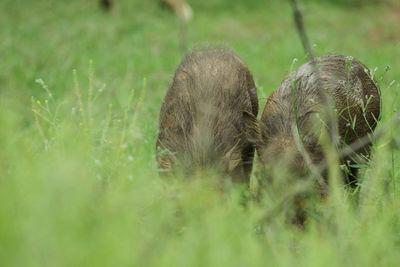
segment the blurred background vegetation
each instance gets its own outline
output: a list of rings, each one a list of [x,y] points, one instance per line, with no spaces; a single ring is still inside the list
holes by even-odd
[[[278,194],[265,195],[257,204],[250,200],[251,190],[237,186],[229,186],[222,192],[212,186],[218,178],[210,174],[199,174],[200,179],[177,179],[167,184],[159,178],[155,158],[158,112],[162,98],[183,55],[192,49],[215,47],[232,48],[247,64],[254,76],[262,110],[268,96],[287,74],[294,59],[299,59],[296,67],[307,60],[294,26],[289,2],[280,0],[188,0],[194,11],[193,20],[182,22],[156,0],[119,0],[110,14],[100,8],[98,1],[2,0],[0,6],[0,266],[145,266],[149,265],[224,266],[348,266],[397,266],[400,261],[400,202],[399,129],[397,124],[376,144],[371,165],[362,172],[361,186],[355,195],[347,191],[341,185],[333,186],[330,199],[323,203],[316,201],[309,204],[309,219],[306,230],[302,231],[289,223]],[[373,70],[381,88],[383,105],[381,124],[388,122],[398,109],[400,82],[400,3],[396,0],[303,0],[301,4],[308,33],[316,55],[333,53],[351,55]],[[268,211],[280,210],[267,222],[260,220]]]

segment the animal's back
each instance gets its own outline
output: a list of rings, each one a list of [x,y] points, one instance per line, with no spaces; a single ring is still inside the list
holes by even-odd
[[[297,116],[300,124],[298,128],[302,128],[302,123],[306,123],[310,114],[321,112],[321,99],[319,99],[319,84],[322,88],[322,90],[330,96],[338,117],[338,125],[339,135],[345,143],[349,144],[359,138],[373,131],[380,116],[380,92],[375,82],[370,76],[367,68],[356,59],[340,55],[328,55],[315,58],[317,71],[313,69],[311,62],[305,63],[296,71],[289,75],[273,93],[268,100],[266,107],[262,115],[262,121],[270,121],[274,114],[278,116],[280,121],[287,124],[295,122],[294,102],[292,98],[296,99]],[[286,131],[291,132],[288,126]],[[293,86],[295,89],[293,93]]]
[[[242,152],[248,145],[244,135],[245,131],[244,113],[248,114],[255,119],[258,111],[258,103],[255,85],[249,70],[243,62],[230,51],[224,50],[206,50],[192,53],[186,56],[177,69],[171,85],[164,99],[160,113],[160,133],[158,141],[158,146],[173,152],[188,166],[183,166],[189,169],[199,165],[205,165],[214,163],[232,151],[230,158],[240,162]],[[161,167],[170,168],[170,159],[167,164]]]

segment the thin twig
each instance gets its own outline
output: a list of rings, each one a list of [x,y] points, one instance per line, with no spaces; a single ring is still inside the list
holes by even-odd
[[[355,154],[359,150],[366,146],[367,145],[374,143],[379,139],[386,134],[390,132],[390,128],[397,123],[400,123],[400,111],[398,111],[392,116],[391,120],[390,120],[382,127],[372,135],[366,135],[358,139],[349,145],[344,147],[340,149],[338,153],[339,159],[342,159]],[[322,162],[318,167],[320,173],[321,172],[323,171],[328,167],[326,162]]]
[[[306,163],[311,173],[311,177],[307,180],[312,180],[317,179],[320,188],[326,188],[326,182],[322,174],[322,170],[319,169],[312,161],[309,154],[308,153],[305,149],[303,145],[300,137],[300,133],[299,133],[297,128],[296,127],[292,127],[292,133],[294,137],[294,140],[298,150],[300,151],[302,156]],[[311,178],[314,177],[314,179]]]
[[[297,0],[290,0],[291,5],[293,10],[294,21],[304,49],[312,66],[313,72],[315,72],[318,78],[316,81],[319,91],[318,89],[319,98],[321,102],[323,113],[327,120],[328,129],[331,143],[335,148],[338,144],[338,133],[337,126],[334,113],[332,101],[328,95],[325,91],[321,83],[320,73],[315,61],[312,49],[309,42],[306,32],[303,20],[303,17],[298,5]]]
[[[322,84],[321,85],[320,73],[315,62],[313,52],[306,34],[305,29],[304,23],[302,18],[302,14],[299,8],[296,0],[290,0],[292,6],[294,19],[298,33],[300,37],[303,47],[311,63],[313,71],[317,76],[316,82],[319,90],[318,89],[319,98],[321,102],[322,110],[325,116],[328,121],[327,125],[331,143],[333,144],[333,147],[337,147],[338,143],[338,132],[335,117],[332,106],[332,101],[324,90]],[[310,156],[304,147],[300,134],[298,127],[297,120],[297,113],[296,115],[296,129],[292,128],[292,132],[297,149],[300,151],[303,158],[307,166],[311,173],[311,176],[308,180],[314,181],[316,179],[321,189],[326,189],[326,182],[323,177],[322,172],[312,161]]]

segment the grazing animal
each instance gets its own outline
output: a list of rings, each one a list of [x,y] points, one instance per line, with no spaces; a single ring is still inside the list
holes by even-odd
[[[191,173],[198,169],[212,167],[218,168],[231,176],[233,181],[247,182],[250,176],[256,143],[259,142],[260,134],[256,117],[258,112],[258,101],[256,89],[251,73],[245,64],[232,51],[221,49],[196,51],[185,56],[175,73],[173,80],[162,102],[159,119],[159,134],[156,146],[159,167],[166,170],[179,169],[187,173]]]
[[[370,75],[368,69],[356,59],[340,55],[326,55],[315,58],[315,70],[311,62],[307,62],[285,78],[280,85],[269,97],[262,115],[260,125],[262,137],[262,142],[258,148],[259,158],[262,165],[274,166],[276,161],[281,156],[286,155],[288,170],[297,177],[302,177],[308,174],[308,168],[296,144],[295,134],[299,133],[305,150],[314,164],[318,164],[324,161],[324,155],[320,140],[320,128],[322,124],[319,116],[323,111],[320,90],[329,97],[332,106],[327,108],[335,109],[339,141],[339,148],[351,144],[358,139],[372,133],[380,116],[380,92],[375,81]],[[353,187],[356,185],[358,168],[354,166],[364,157],[368,157],[370,152],[370,144],[366,144],[353,155],[341,159],[343,166],[347,166],[347,171],[345,175],[346,182]]]
[[[193,11],[190,5],[184,0],[162,0],[162,2],[166,4],[177,16],[187,21],[191,20],[193,16]]]
[[[162,3],[166,5],[179,17],[187,21],[191,19],[193,16],[193,11],[190,5],[184,0],[161,0]],[[112,10],[117,0],[100,0],[100,4],[105,10],[110,11]]]
[[[108,11],[111,11],[114,6],[114,4],[115,0],[100,0],[100,4],[102,7]]]

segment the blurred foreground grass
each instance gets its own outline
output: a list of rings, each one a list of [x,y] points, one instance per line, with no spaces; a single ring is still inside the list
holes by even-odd
[[[389,140],[390,135],[398,140],[400,130],[397,124],[376,144],[371,166],[363,171],[359,194],[352,195],[340,186],[332,187],[331,198],[324,203],[309,203],[309,222],[304,232],[286,222],[285,206],[279,206],[279,194],[267,194],[258,204],[250,200],[251,190],[227,184],[223,189],[215,189],[218,178],[208,173],[188,181],[183,178],[165,183],[158,175],[154,152],[160,102],[185,49],[218,45],[233,48],[250,67],[258,86],[261,109],[268,95],[286,75],[294,58],[304,63],[305,57],[293,25],[289,6],[283,1],[190,1],[195,11],[194,20],[183,26],[155,1],[120,1],[114,13],[106,14],[99,9],[96,1],[0,1],[0,231],[0,266],[262,266],[397,266],[400,261],[400,184],[399,147]],[[381,87],[383,104],[382,123],[387,122],[398,108],[399,97],[400,53],[400,11],[382,4],[351,8],[326,2],[308,1],[304,4],[307,26],[317,54],[338,53],[354,56],[373,69]],[[268,212],[279,209],[267,223],[259,220]],[[78,91],[83,105],[77,100]]]

